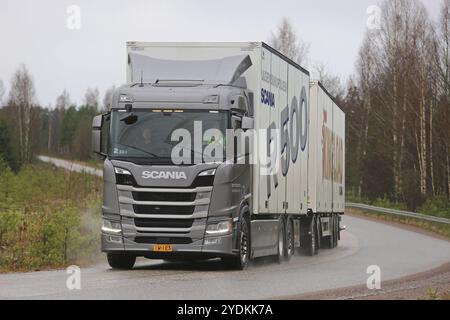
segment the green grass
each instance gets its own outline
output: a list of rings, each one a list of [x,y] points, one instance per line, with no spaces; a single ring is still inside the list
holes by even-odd
[[[87,174],[70,172],[40,163],[24,166],[18,174],[14,174],[5,164],[1,162],[0,167],[0,271],[21,271],[61,267],[74,263],[84,264],[96,259],[100,251],[100,241],[98,233],[101,222],[101,179]]]
[[[439,195],[429,200],[428,200],[420,207],[418,211],[421,213],[427,214],[440,217],[449,218],[450,218],[450,200],[449,202],[445,195]]]
[[[450,218],[450,202],[445,195],[441,194],[428,199],[421,206],[417,208],[416,212],[418,213],[435,216],[439,217]],[[346,202],[361,203],[383,208],[387,208],[400,210],[405,211],[410,211],[405,203],[395,202],[386,197],[373,200],[358,197],[351,193],[346,193]]]

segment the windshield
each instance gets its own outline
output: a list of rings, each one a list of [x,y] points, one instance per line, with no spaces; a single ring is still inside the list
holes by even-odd
[[[179,164],[189,164],[224,160],[225,152],[224,140],[228,122],[228,113],[224,111],[164,110],[147,110],[143,111],[134,111],[130,113],[118,111],[113,111],[111,117],[111,125],[109,155],[113,158],[120,158],[127,159],[134,158],[145,159],[150,162],[169,162]],[[206,151],[215,158],[205,157],[204,151]]]

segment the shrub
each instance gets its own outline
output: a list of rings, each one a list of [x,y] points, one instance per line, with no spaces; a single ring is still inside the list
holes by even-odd
[[[0,175],[0,270],[25,270],[64,266],[68,264],[91,261],[99,254],[100,239],[98,233],[101,220],[100,208],[101,182],[99,178],[85,174],[67,172],[48,165],[26,165],[16,176],[5,164],[0,163],[1,168]]]
[[[450,202],[444,194],[440,194],[442,195],[435,196],[434,198],[429,199],[419,208],[419,212],[426,214],[437,216],[441,217],[450,218]]]

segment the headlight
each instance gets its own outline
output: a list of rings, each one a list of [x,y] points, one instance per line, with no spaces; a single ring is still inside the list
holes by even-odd
[[[204,171],[199,174],[199,176],[214,176],[216,172],[216,169],[210,169],[205,171]]]
[[[136,183],[134,183],[134,179],[130,171],[128,170],[116,167],[115,168],[116,183],[119,185],[127,185],[132,186]]]
[[[103,232],[108,233],[118,234],[122,232],[121,223],[107,220],[103,220],[103,225],[101,229]]]
[[[115,168],[115,172],[116,174],[131,175],[131,172],[125,169],[120,168],[116,167]]]
[[[207,226],[206,230],[206,234],[209,235],[224,235],[232,232],[232,221],[230,218],[230,220],[218,222],[219,223],[212,223]]]

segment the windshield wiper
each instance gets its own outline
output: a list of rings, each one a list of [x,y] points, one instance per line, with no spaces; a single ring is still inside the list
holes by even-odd
[[[120,143],[120,145],[134,149],[144,153],[153,157],[154,158],[162,158],[162,157],[156,154],[145,150],[137,147],[136,146],[128,145]]]

